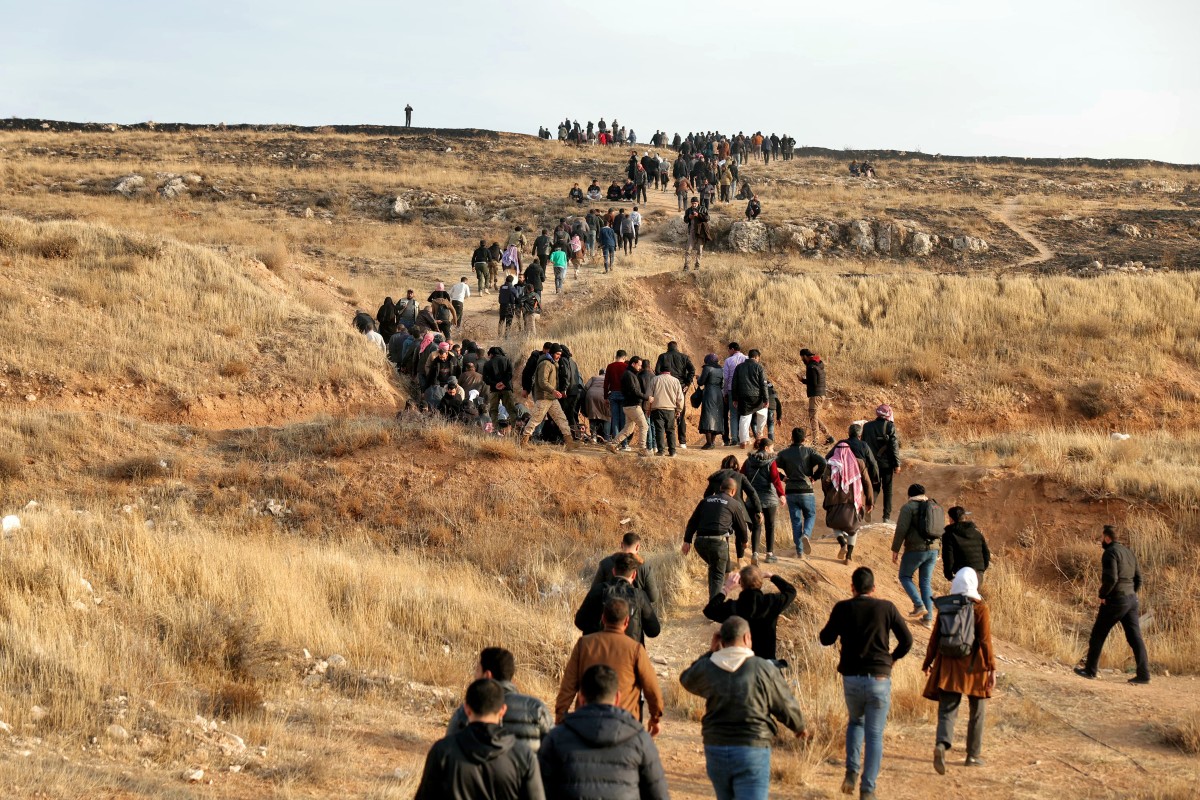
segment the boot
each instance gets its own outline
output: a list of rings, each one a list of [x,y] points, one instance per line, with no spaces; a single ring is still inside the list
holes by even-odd
[[[844,560],[845,565],[851,562],[854,549],[854,545],[849,545],[846,549]]]
[[[846,556],[846,549],[847,551],[846,541],[845,537],[839,535],[837,538],[840,547],[838,555],[836,560],[844,560]]]
[[[567,451],[573,451],[579,448],[580,444],[571,436],[567,436],[564,441],[565,445]]]

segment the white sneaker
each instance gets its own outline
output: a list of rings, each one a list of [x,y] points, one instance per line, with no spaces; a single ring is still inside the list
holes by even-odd
[[[678,449],[682,450],[686,450],[688,445],[684,444],[678,444]]]

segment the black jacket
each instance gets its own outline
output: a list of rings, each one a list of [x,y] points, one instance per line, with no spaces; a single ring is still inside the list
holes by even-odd
[[[735,537],[735,546],[737,558],[742,558],[749,538],[749,522],[744,505],[734,497],[718,493],[706,497],[700,502],[689,519],[685,531],[684,543],[691,544],[696,536],[722,536],[733,533]]]
[[[943,575],[948,580],[952,580],[956,572],[965,567],[970,567],[982,576],[990,564],[990,554],[986,541],[974,522],[969,520],[945,526],[942,543]]]
[[[1135,594],[1140,591],[1142,581],[1136,558],[1132,551],[1123,544],[1113,542],[1103,545],[1104,551],[1102,558],[1102,576],[1099,597],[1103,599],[1125,595]]]
[[[500,727],[504,730],[510,732],[520,741],[524,742],[535,754],[553,726],[553,715],[545,703],[534,697],[520,693],[513,683],[506,681],[499,681],[505,692],[505,703],[507,709]],[[469,723],[464,707],[460,705],[452,715],[447,730],[447,736],[452,736],[466,728]]]
[[[640,373],[627,368],[621,378],[621,390],[623,397],[622,406],[626,408],[642,405],[647,399]]]
[[[590,589],[575,616],[574,624],[585,636],[603,630],[602,614],[605,604],[614,597],[626,600],[629,604],[629,622],[625,632],[632,639],[643,644],[646,637],[657,637],[661,631],[661,626],[653,605],[645,592],[622,578],[610,576],[607,581]]]
[[[881,417],[877,417],[863,426],[862,440],[872,452],[881,471],[893,471],[900,466],[900,444],[897,430],[895,424]]]
[[[726,478],[733,478],[738,485],[738,489],[736,495],[742,502],[750,516],[762,514],[762,503],[750,481],[744,474],[737,470],[729,469],[722,469],[710,475],[704,496],[709,497],[720,493],[722,484]]]
[[[813,494],[812,481],[820,478],[826,467],[826,460],[810,448],[802,445],[793,445],[779,452],[776,457],[776,464],[785,481],[785,494]]]
[[[806,364],[804,383],[806,387],[806,397],[826,396],[826,389],[825,366],[824,361],[811,361]]]
[[[496,354],[483,364],[482,377],[486,385],[493,391],[506,391],[512,389],[512,363],[504,354]],[[506,385],[504,390],[497,389],[499,383]]]
[[[895,605],[889,601],[862,595],[836,603],[826,625],[818,635],[822,646],[830,646],[840,638],[841,642],[838,672],[844,675],[890,676],[893,664],[909,652],[913,642],[912,635]],[[896,647],[891,650],[889,634],[894,635],[897,641]]]
[[[649,734],[626,710],[609,705],[586,705],[570,714],[550,733],[538,755],[543,780],[549,799],[558,800],[667,800],[669,796],[667,784],[656,746]]]
[[[712,652],[702,656],[679,675],[683,689],[706,699],[706,710],[702,720],[702,739],[705,746],[736,746],[771,747],[778,729],[776,719],[795,732],[805,731],[805,720],[797,702],[776,666],[767,660],[756,656],[747,657],[736,670],[730,672],[714,662]]]
[[[695,377],[696,373],[694,365],[690,357],[678,350],[668,350],[658,357],[654,370],[654,374],[659,374],[665,369],[675,377],[685,389],[691,384]]]
[[[776,658],[776,630],[778,617],[791,605],[797,594],[796,588],[779,575],[773,575],[770,579],[779,591],[775,593],[765,593],[760,589],[743,589],[737,600],[728,600],[723,592],[713,596],[703,611],[704,617],[721,624],[732,616],[740,616],[748,622],[752,639],[752,648],[756,656],[772,660]]]
[[[476,263],[482,263],[486,264],[490,259],[490,253],[488,247],[482,247],[475,249],[472,255],[472,266]]]
[[[854,438],[848,438],[844,440],[856,457],[862,459],[866,465],[868,477],[873,487],[880,487],[880,474],[878,464],[871,450],[862,439]],[[826,461],[830,458],[836,448],[836,444],[826,456]]]
[[[428,754],[420,784],[413,800],[546,800],[536,758],[529,747],[499,725],[476,722],[457,734],[444,738],[433,745]]]
[[[735,368],[731,384],[731,399],[737,403],[737,409],[740,415],[745,416],[752,412],[765,407],[767,399],[766,376],[762,364],[748,358]]]
[[[648,563],[643,562],[637,568],[633,585],[644,592],[656,609],[661,607],[662,599],[658,583],[653,571]],[[606,583],[613,578],[613,570],[618,552],[601,559],[591,585],[592,588]]]

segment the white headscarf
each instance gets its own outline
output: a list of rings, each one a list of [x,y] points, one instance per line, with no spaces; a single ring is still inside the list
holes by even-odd
[[[978,591],[978,586],[979,582],[977,572],[972,568],[968,567],[964,567],[958,570],[953,579],[951,585],[950,593],[964,595],[975,601],[982,601],[982,598]]]

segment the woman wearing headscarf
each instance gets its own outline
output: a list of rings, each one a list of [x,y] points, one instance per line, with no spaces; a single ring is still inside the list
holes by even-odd
[[[837,539],[841,547],[838,558],[848,564],[852,559],[858,531],[873,505],[873,493],[871,485],[866,478],[866,466],[862,459],[858,459],[844,440],[837,444],[829,458],[822,478],[823,506],[826,511],[826,526],[838,532]]]
[[[703,367],[697,381],[696,391],[701,392],[699,431],[705,436],[706,442],[701,449],[710,450],[715,447],[715,437],[723,433],[725,424],[724,420],[725,414],[723,388],[723,375],[720,363],[715,352],[705,356]]]
[[[605,371],[603,367],[597,376],[592,377],[584,388],[583,413],[588,418],[590,433],[594,441],[608,441],[614,432],[610,430],[610,422],[611,416],[610,405],[604,394]]]
[[[448,301],[450,300],[450,296],[448,292],[445,288],[444,282],[437,281],[435,290],[431,293],[427,299],[427,302],[434,303],[436,300],[441,299]]]
[[[398,322],[396,307],[392,298],[388,295],[376,314],[376,318],[378,325],[378,331],[385,342],[389,342],[392,336],[397,332]]]
[[[934,625],[935,638],[942,629],[942,615],[956,615],[968,604],[972,607],[974,622],[974,639],[966,655],[956,656],[942,651],[940,638],[929,645],[922,670],[929,676],[922,696],[938,702],[938,720],[934,756],[934,768],[940,774],[945,774],[945,752],[951,748],[957,713],[964,695],[968,696],[970,713],[968,728],[965,766],[983,766],[980,756],[984,729],[986,699],[990,697],[995,684],[995,655],[992,643],[989,610],[978,591],[978,575],[971,567],[964,567],[955,574],[951,586],[950,595],[936,599],[937,615]]]
[[[747,477],[762,506],[763,523],[762,528],[765,533],[766,563],[776,563],[778,559],[773,553],[775,534],[775,520],[781,499],[785,497],[785,490],[776,465],[773,445],[767,437],[761,437],[754,443],[754,450],[746,459],[740,471]],[[758,564],[759,542],[759,527],[755,526],[752,535],[752,564]]]

